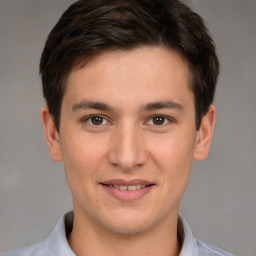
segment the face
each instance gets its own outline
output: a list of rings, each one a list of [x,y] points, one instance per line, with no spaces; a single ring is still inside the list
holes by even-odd
[[[96,57],[84,66],[75,68],[70,74],[62,103],[59,135],[52,124],[47,108],[41,113],[51,157],[57,161],[63,161],[67,179],[73,197],[74,213],[80,220],[108,231],[123,234],[130,234],[146,231],[158,226],[165,226],[177,218],[180,200],[189,180],[191,165],[194,158],[201,160],[207,155],[209,142],[206,147],[202,142],[208,135],[210,141],[215,112],[205,121],[209,129],[195,130],[195,113],[193,95],[189,87],[189,75],[187,62],[176,53],[157,47],[147,47],[129,51],[115,51],[106,53]]]

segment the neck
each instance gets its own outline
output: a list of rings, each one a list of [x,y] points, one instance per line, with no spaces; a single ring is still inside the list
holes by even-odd
[[[180,251],[180,247],[177,235],[177,217],[167,223],[160,223],[142,232],[135,234],[117,234],[96,225],[92,226],[92,221],[86,220],[84,223],[79,216],[75,215],[72,232],[68,239],[69,244],[71,248],[77,256],[94,256],[98,255],[111,256],[128,256],[133,255],[140,256],[144,255],[151,256],[178,256]]]

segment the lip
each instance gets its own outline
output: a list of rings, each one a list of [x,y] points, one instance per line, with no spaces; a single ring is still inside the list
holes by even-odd
[[[121,201],[129,202],[137,200],[149,193],[151,191],[155,184],[149,181],[140,179],[126,180],[118,179],[114,179],[112,180],[108,180],[100,183],[100,184],[107,193],[111,196]],[[114,185],[128,186],[137,185],[144,185],[146,186],[136,190],[121,190],[114,187],[113,186]],[[113,185],[112,186],[108,186],[111,185]]]
[[[119,185],[127,186],[136,185],[143,185],[147,186],[149,185],[153,185],[155,184],[151,182],[146,180],[140,179],[127,180],[119,179],[111,179],[113,180],[109,180],[102,182],[101,183],[101,184],[108,185],[116,185],[114,184]]]

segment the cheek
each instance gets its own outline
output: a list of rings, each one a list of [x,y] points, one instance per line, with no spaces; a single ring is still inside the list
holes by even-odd
[[[104,152],[104,146],[100,145],[100,141],[95,141],[94,139],[86,138],[82,136],[71,137],[71,135],[68,140],[66,140],[61,143],[62,151],[64,166],[68,182],[70,186],[86,184],[90,185],[93,180],[97,179],[98,171],[102,163],[101,159],[103,158]]]
[[[73,202],[79,207],[84,207],[84,201],[86,201],[88,205],[93,204],[96,208],[98,204],[97,199],[97,194],[95,190],[100,175],[99,170],[103,168],[99,166],[103,163],[100,159],[101,159],[103,154],[102,149],[94,140],[85,139],[83,136],[78,136],[74,137],[69,137],[69,140],[63,141],[62,144],[63,159],[66,178],[69,187],[73,197]]]
[[[158,161],[164,165],[171,167],[176,167],[175,169],[183,166],[186,170],[185,166],[191,166],[193,158],[195,147],[195,136],[187,136],[183,133],[180,137],[178,134],[167,136],[158,140],[153,141],[151,146],[151,150],[153,156],[156,161]]]
[[[152,157],[159,168],[161,170],[163,179],[166,179],[163,181],[168,187],[168,189],[172,189],[172,191],[177,191],[185,189],[186,186],[189,179],[192,164],[195,145],[195,141],[194,136],[184,136],[184,132],[182,136],[170,136],[169,138],[165,138],[162,142],[158,144],[154,143],[154,147],[152,147],[153,152]]]

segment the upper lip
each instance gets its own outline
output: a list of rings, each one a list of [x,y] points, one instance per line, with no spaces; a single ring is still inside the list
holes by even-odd
[[[126,186],[139,185],[143,185],[147,186],[149,185],[153,185],[155,184],[151,182],[146,180],[140,179],[127,180],[119,179],[110,179],[112,180],[108,180],[101,182],[101,184],[108,185],[119,185]]]

